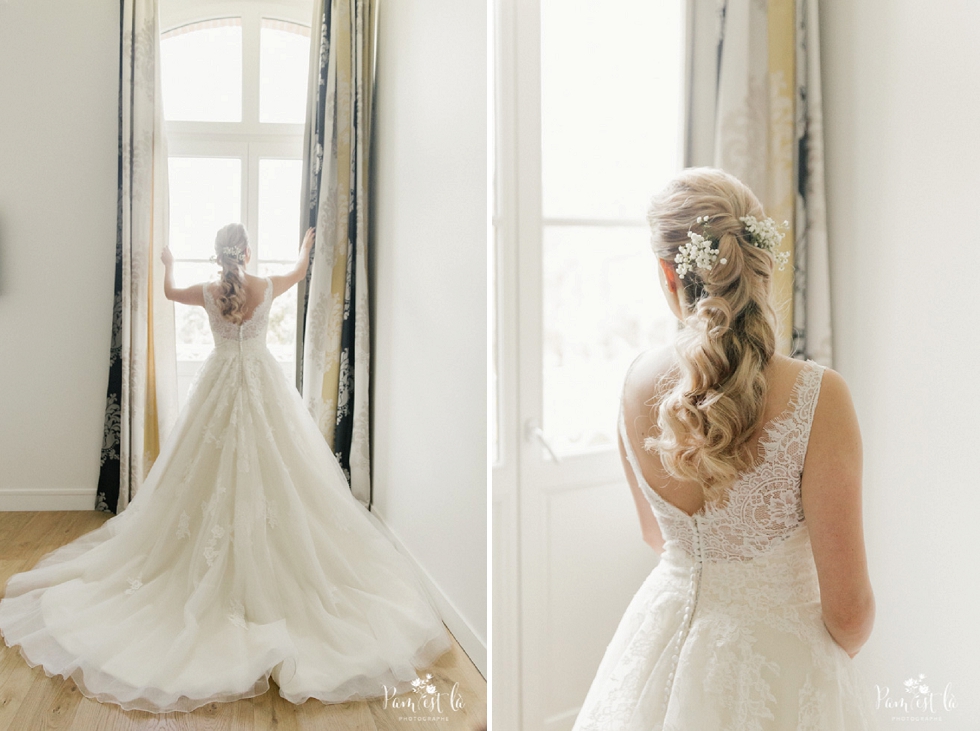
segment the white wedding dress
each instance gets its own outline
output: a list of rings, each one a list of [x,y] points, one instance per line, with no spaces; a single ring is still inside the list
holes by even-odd
[[[789,406],[767,425],[759,447],[764,459],[734,483],[725,505],[710,504],[691,516],[663,498],[646,484],[626,431],[622,411],[619,426],[632,470],[662,529],[666,546],[659,562],[632,599],[605,652],[572,731],[862,731],[876,728],[872,686],[823,625],[816,570],[801,502],[800,484],[811,424],[824,369],[811,361],[800,371]]]
[[[414,567],[375,526],[377,519],[352,496],[342,471],[299,396],[265,345],[272,285],[268,279],[264,300],[241,327],[222,319],[206,285],[205,303],[216,345],[203,365],[175,427],[129,508],[90,533],[48,554],[32,570],[12,576],[0,606],[0,629],[8,646],[17,646],[30,666],[41,665],[47,674],[71,677],[85,696],[151,712],[188,711],[207,703],[251,697],[266,692],[271,675],[284,698],[296,704],[313,697],[331,703],[410,691],[417,672],[451,648],[451,639]]]

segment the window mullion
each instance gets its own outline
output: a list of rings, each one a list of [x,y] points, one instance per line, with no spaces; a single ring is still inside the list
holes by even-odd
[[[250,273],[257,274],[261,255],[261,247],[258,236],[258,214],[259,180],[258,167],[259,163],[258,146],[251,142],[247,145],[246,164],[246,185],[242,187],[247,193],[247,200],[245,208],[245,224],[251,233],[250,239],[251,257],[248,268]]]
[[[261,14],[258,8],[250,7],[242,12],[243,22],[243,90],[243,123],[247,132],[253,134],[259,132],[259,100],[260,28]]]

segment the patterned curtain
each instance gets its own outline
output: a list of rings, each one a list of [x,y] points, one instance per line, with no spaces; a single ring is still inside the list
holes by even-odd
[[[102,455],[96,509],[119,513],[125,508],[136,494],[177,417],[177,393],[174,309],[163,293],[163,269],[158,260],[168,236],[168,167],[160,82],[159,19],[157,0],[121,0],[117,227],[113,322]]]
[[[832,365],[829,273],[823,166],[823,137],[817,0],[693,0],[690,6],[687,165],[714,165],[737,176],[758,194],[769,215],[792,226],[783,244],[791,247],[791,266],[776,274],[775,291],[780,316],[779,351],[797,357],[807,357],[827,366]]]
[[[369,400],[369,338],[367,228],[370,123],[375,60],[376,10],[373,0],[316,0],[313,27],[321,32],[313,35],[304,158],[303,228],[316,228],[316,241],[306,281],[300,283],[297,325],[297,385],[324,438],[333,449],[349,481],[353,495],[366,506],[370,506]]]

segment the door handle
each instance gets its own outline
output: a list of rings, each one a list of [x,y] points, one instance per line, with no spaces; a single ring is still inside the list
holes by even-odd
[[[548,439],[542,428],[533,421],[528,421],[526,427],[526,439],[529,441],[538,440],[553,461],[557,464],[561,463],[561,459]]]

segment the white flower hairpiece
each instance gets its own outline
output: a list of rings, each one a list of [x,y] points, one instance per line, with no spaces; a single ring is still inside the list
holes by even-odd
[[[775,252],[785,235],[778,228],[788,229],[789,225],[786,220],[779,227],[770,216],[761,221],[752,216],[744,216],[739,219],[746,225],[751,243],[758,248],[771,252],[779,265],[779,269],[783,270],[789,260],[790,252]]]
[[[727,264],[727,258],[719,258],[716,243],[710,236],[707,225],[710,216],[699,216],[696,220],[696,224],[703,224],[704,236],[689,229],[687,233],[690,243],[681,245],[674,260],[677,265],[676,271],[680,278],[684,279],[686,274],[696,268],[707,271],[712,269],[715,263]],[[785,235],[778,228],[788,228],[788,222],[783,222],[782,226],[777,225],[772,218],[768,217],[761,221],[753,216],[743,216],[739,220],[746,225],[749,244],[768,251],[775,257],[781,271],[789,261],[789,252],[775,252]]]
[[[712,246],[714,241],[689,229],[687,233],[691,243],[681,245],[675,259],[677,266],[677,274],[683,280],[686,274],[695,267],[705,270],[710,270],[718,259],[718,250]],[[698,224],[707,223],[709,216],[700,216],[696,219]],[[728,263],[726,259],[721,259],[722,264]],[[707,232],[707,226],[703,229]]]
[[[244,250],[233,246],[223,246],[220,250],[221,255],[240,261],[244,261],[245,255]]]

